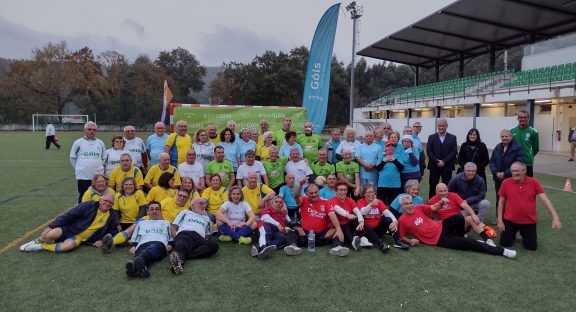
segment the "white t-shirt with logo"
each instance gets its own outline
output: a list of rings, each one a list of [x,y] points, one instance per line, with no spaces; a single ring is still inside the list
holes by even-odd
[[[95,139],[91,140],[84,137],[76,140],[73,144],[69,155],[70,159],[75,160],[75,175],[77,180],[90,180],[97,174],[103,174],[103,164],[107,156],[105,145],[100,139]]]
[[[237,172],[236,179],[238,180],[242,179],[243,181],[243,185],[247,185],[248,181],[247,182],[248,174],[252,172],[253,172],[257,173],[258,181],[258,183],[263,184],[261,176],[266,175],[266,171],[262,163],[261,162],[256,160],[252,166],[249,166],[245,163],[239,166]]]
[[[188,164],[186,162],[182,163],[178,166],[178,170],[180,177],[188,177],[192,179],[194,183],[194,185],[199,185],[201,176],[202,177],[204,177],[205,173],[203,166],[200,163],[196,162],[192,165]]]
[[[142,153],[146,153],[146,148],[144,143],[143,140],[138,137],[134,137],[136,138],[130,140],[126,138],[124,138],[125,143],[124,150],[126,152],[130,153],[133,163],[134,167],[142,167]]]

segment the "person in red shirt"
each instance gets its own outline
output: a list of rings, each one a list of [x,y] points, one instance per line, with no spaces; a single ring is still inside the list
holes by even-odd
[[[279,248],[285,245],[286,241],[286,224],[288,211],[284,203],[283,196],[277,195],[271,199],[271,206],[263,209],[260,213],[260,221],[258,224],[259,238],[257,247],[253,245],[251,248],[251,255],[260,259],[266,258]]]
[[[516,238],[516,234],[519,230],[524,248],[530,250],[537,250],[537,233],[536,228],[537,220],[536,197],[540,198],[552,219],[552,228],[559,230],[562,226],[558,215],[537,179],[526,176],[527,169],[526,164],[519,162],[514,162],[511,166],[511,177],[504,180],[498,193],[500,199],[498,203],[498,228],[501,233],[500,245],[506,247],[510,247]]]
[[[284,252],[288,255],[296,255],[301,253],[300,247],[306,245],[306,235],[303,235],[302,230],[307,234],[312,230],[315,234],[315,242],[317,246],[328,245],[331,241],[332,247],[328,253],[335,256],[345,256],[349,253],[349,249],[341,245],[344,240],[344,235],[337,217],[335,213],[330,207],[325,200],[320,198],[319,193],[319,188],[314,184],[310,184],[306,191],[306,196],[301,195],[302,188],[307,181],[305,178],[299,181],[298,186],[294,192],[294,197],[296,202],[299,206],[301,217],[301,230],[290,231],[288,241],[288,245],[284,248]]]
[[[364,219],[363,231],[369,242],[377,245],[385,254],[391,248],[381,239],[388,230],[390,232],[395,242],[394,246],[404,250],[408,250],[409,246],[401,240],[398,234],[398,223],[396,218],[392,212],[390,212],[383,202],[376,197],[376,191],[373,185],[365,185],[363,197],[357,203],[357,204]]]
[[[360,236],[356,235],[360,228],[363,228],[364,222],[363,218],[354,200],[347,196],[348,185],[344,182],[338,182],[335,187],[336,191],[336,196],[327,201],[327,203],[331,210],[335,212],[343,232],[345,241],[350,243],[353,248],[358,251],[361,251],[360,240]]]
[[[443,183],[439,183],[436,187],[436,195],[430,198],[428,202],[429,205],[433,205],[439,202],[444,198],[447,199],[443,201],[443,203],[435,212],[438,220],[442,221],[455,214],[459,214],[460,213],[464,216],[471,216],[472,220],[477,224],[484,226],[484,224],[481,224],[480,220],[472,208],[468,205],[466,201],[461,198],[457,193],[449,192],[447,185]],[[466,231],[467,232],[470,228],[467,228]]]
[[[413,246],[422,243],[451,249],[470,250],[487,253],[495,255],[501,255],[510,258],[516,258],[516,251],[496,246],[493,241],[488,238],[483,228],[474,222],[470,216],[465,217],[461,214],[455,214],[442,221],[436,221],[430,218],[434,210],[438,209],[447,199],[443,199],[434,205],[435,209],[428,205],[419,205],[413,206],[411,195],[405,195],[400,197],[400,204],[404,212],[399,221],[399,235],[402,240]],[[469,237],[464,237],[466,225],[472,228],[484,239],[479,241]],[[409,234],[412,238],[408,237]]]

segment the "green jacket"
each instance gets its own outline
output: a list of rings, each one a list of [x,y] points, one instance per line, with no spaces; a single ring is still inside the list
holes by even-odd
[[[525,164],[528,166],[533,166],[534,160],[534,156],[538,153],[539,149],[539,135],[537,130],[529,126],[521,130],[518,125],[510,130],[514,139],[521,144],[524,150],[525,160]]]

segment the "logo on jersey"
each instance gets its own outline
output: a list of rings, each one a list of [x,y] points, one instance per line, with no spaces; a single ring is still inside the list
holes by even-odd
[[[421,217],[419,217],[414,220],[416,221],[414,221],[416,226],[417,226],[423,223],[424,221],[425,220]]]

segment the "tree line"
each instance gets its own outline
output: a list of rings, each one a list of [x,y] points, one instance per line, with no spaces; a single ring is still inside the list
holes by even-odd
[[[96,113],[99,122],[120,122],[151,123],[157,121],[160,115],[163,80],[167,80],[174,95],[173,102],[184,103],[197,103],[195,94],[206,90],[213,104],[257,105],[268,106],[301,106],[306,68],[309,52],[305,46],[297,47],[288,52],[268,51],[247,63],[223,63],[217,76],[208,86],[203,81],[207,68],[201,65],[195,56],[185,49],[181,48],[161,52],[154,60],[145,55],[140,55],[132,63],[123,55],[112,50],[95,55],[88,46],[73,52],[65,42],[49,43],[41,48],[33,50],[31,60],[14,60],[0,67],[0,123],[29,122],[32,113],[54,113],[63,114],[67,104],[73,103],[84,115]],[[414,85],[414,71],[410,66],[384,62],[369,65],[363,57],[355,65],[355,92],[356,106],[361,106],[390,90]],[[348,120],[351,65],[346,66],[334,57],[332,63],[327,124],[346,124]],[[466,63],[465,76],[476,75],[488,71],[488,56],[480,56]],[[523,49],[517,48],[509,51],[509,68],[519,69]],[[440,74],[441,80],[458,78],[457,64],[450,64],[443,67]],[[435,82],[434,70],[427,70],[420,73],[420,84]],[[503,62],[501,54],[497,60],[496,70],[502,69]]]

